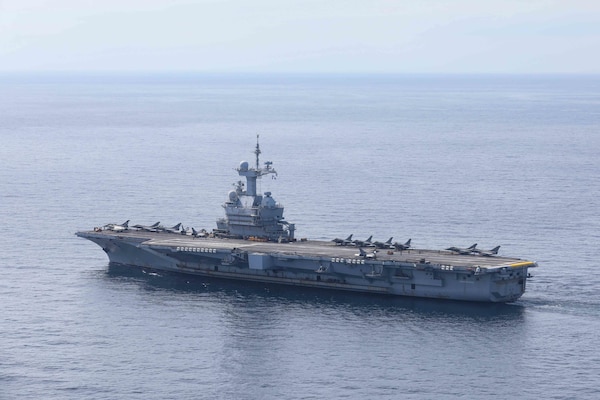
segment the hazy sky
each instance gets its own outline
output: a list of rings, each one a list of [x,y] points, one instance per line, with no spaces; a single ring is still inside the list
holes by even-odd
[[[310,72],[537,73],[600,73],[600,0],[284,0],[28,0],[0,0],[0,71],[41,70],[135,70],[235,72]]]

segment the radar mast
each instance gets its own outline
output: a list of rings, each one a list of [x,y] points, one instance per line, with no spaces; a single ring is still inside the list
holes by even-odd
[[[261,151],[259,145],[259,134],[257,134],[257,141],[256,148],[254,152],[256,156],[256,170],[258,171],[260,169],[259,156],[261,153]]]

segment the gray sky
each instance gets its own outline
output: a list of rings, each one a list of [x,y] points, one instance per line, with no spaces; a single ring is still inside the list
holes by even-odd
[[[244,0],[0,0],[0,71],[51,70],[70,70],[254,72],[309,72],[462,73],[600,73],[600,0]]]

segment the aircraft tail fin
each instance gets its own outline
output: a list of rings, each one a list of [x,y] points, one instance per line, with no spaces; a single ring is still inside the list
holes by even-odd
[[[494,254],[498,254],[498,252],[501,246],[496,246],[496,247],[490,250],[490,253]]]

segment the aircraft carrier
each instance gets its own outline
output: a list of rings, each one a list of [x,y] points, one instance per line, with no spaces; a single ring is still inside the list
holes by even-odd
[[[466,248],[451,247],[443,250],[431,250],[412,248],[410,239],[406,243],[379,242],[352,240],[352,234],[348,238],[329,241],[296,240],[295,226],[284,219],[282,206],[275,201],[270,192],[257,194],[257,179],[276,172],[269,161],[260,166],[259,157],[261,153],[258,141],[255,150],[256,164],[253,168],[244,160],[237,169],[239,176],[246,178],[246,183],[238,181],[234,190],[230,191],[224,205],[225,217],[217,220],[217,228],[210,232],[182,228],[181,223],[171,228],[164,228],[158,223],[150,226],[122,224],[110,224],[75,234],[98,244],[107,254],[110,262],[135,267],[220,278],[381,294],[483,302],[511,302],[520,298],[525,291],[529,268],[538,267],[533,261],[497,256],[498,247],[488,251],[478,250],[476,245]]]

